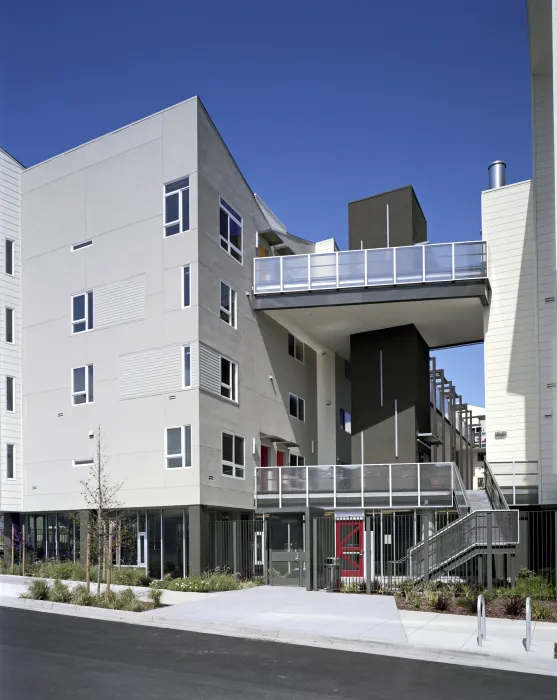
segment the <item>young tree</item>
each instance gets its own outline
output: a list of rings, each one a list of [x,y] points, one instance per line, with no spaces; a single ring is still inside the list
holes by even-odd
[[[118,498],[118,494],[123,486],[123,482],[113,483],[109,474],[100,425],[95,432],[95,453],[93,463],[90,468],[88,478],[81,482],[83,489],[82,493],[90,513],[88,531],[91,546],[88,549],[88,559],[91,554],[90,550],[94,549],[97,556],[97,593],[100,593],[101,575],[101,568],[110,569],[112,562],[112,547],[108,547],[107,536],[112,534],[114,523],[122,519],[121,509],[122,505]],[[90,562],[88,560],[87,565],[89,569]],[[107,581],[109,586],[110,576]],[[112,535],[108,540],[112,541]]]

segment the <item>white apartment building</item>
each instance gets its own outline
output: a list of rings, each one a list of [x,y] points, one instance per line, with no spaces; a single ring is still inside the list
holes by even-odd
[[[557,9],[549,0],[528,0],[528,11],[532,96],[532,180],[506,185],[504,179],[494,182],[494,187],[482,193],[482,237],[488,243],[492,304],[486,312],[485,368],[487,426],[487,458],[510,504],[557,504],[557,262],[555,208],[557,192],[555,182],[555,104]]]

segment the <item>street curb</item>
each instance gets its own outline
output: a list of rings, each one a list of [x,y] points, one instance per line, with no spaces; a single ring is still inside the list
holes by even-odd
[[[557,676],[557,660],[517,655],[489,654],[485,651],[465,650],[454,648],[445,649],[433,646],[405,644],[394,642],[377,642],[307,633],[293,632],[289,630],[271,630],[254,626],[242,625],[229,625],[211,622],[205,622],[200,625],[184,620],[178,620],[160,615],[154,615],[149,612],[138,613],[80,606],[68,604],[0,596],[0,607],[31,610],[106,621],[119,622],[205,634],[221,635],[265,641],[326,648],[450,664],[475,666],[485,668],[543,675]]]

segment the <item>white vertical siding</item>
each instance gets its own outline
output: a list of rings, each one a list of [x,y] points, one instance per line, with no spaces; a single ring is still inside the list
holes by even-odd
[[[539,440],[537,415],[538,399],[537,357],[538,351],[536,314],[537,298],[537,278],[534,231],[533,191],[532,182],[526,181],[482,193],[482,237],[488,242],[492,295],[485,349],[486,416],[487,458],[497,474],[497,463],[518,460],[539,461]],[[495,432],[507,432],[505,439],[495,439]]]
[[[20,223],[21,190],[20,181],[22,166],[7,154],[0,149],[0,511],[8,512],[21,510],[23,506],[22,429],[22,377],[21,368],[22,332],[21,315],[22,311],[21,298],[21,246]],[[14,321],[15,341],[13,345],[5,342],[5,307],[14,308]],[[13,376],[15,380],[15,413],[6,413],[6,376]],[[6,237],[14,241],[14,276],[5,274],[5,243]],[[7,480],[6,444],[15,444],[14,466],[15,480]]]
[[[128,279],[122,280],[95,288],[93,297],[94,311],[94,329],[99,329],[130,322],[142,320],[145,316],[145,275],[141,274]]]
[[[123,400],[176,392],[183,389],[184,354],[183,349],[185,345],[190,347],[191,388],[199,387],[198,372],[198,342],[194,341],[183,345],[176,345],[156,348],[127,354],[120,356],[120,398]]]
[[[199,380],[200,388],[215,394],[220,395],[221,386],[220,367],[220,354],[202,343],[200,343],[199,350]]]
[[[557,337],[557,306],[555,301],[545,301],[556,297],[556,255],[554,149],[554,117],[552,76],[537,75],[532,78],[533,136],[533,168],[535,205],[534,209],[536,233],[538,289],[537,298],[539,341],[538,363],[539,367],[540,399],[538,410],[538,417],[540,428],[540,470],[541,474],[540,493],[542,503],[557,503],[557,442],[554,437],[557,426],[557,389],[546,386],[557,381],[557,359],[555,344]]]

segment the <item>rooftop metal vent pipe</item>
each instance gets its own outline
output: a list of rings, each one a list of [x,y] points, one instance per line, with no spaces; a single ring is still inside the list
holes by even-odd
[[[506,162],[498,160],[500,161],[495,161],[488,166],[489,180],[489,189],[494,189],[502,187],[506,185]]]

